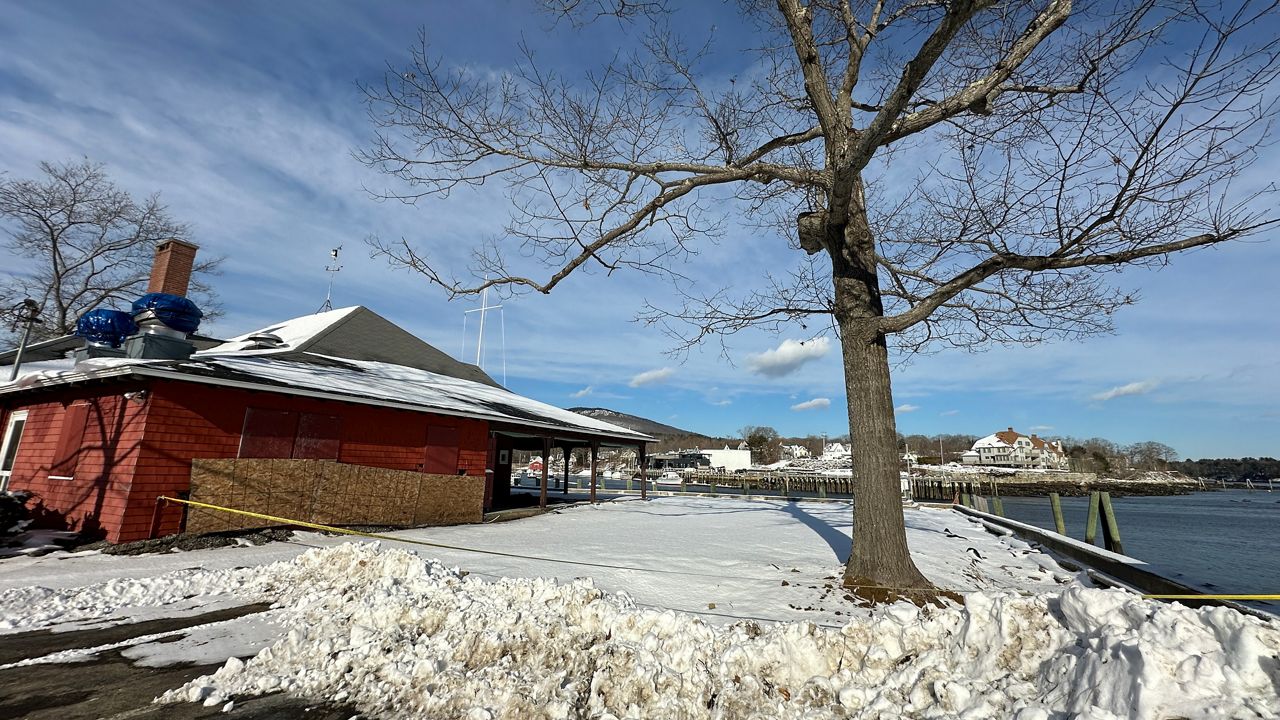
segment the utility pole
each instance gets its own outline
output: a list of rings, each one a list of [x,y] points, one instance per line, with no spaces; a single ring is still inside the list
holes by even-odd
[[[10,382],[16,380],[24,352],[27,346],[32,325],[41,322],[38,316],[41,308],[33,299],[27,298],[14,307],[15,317],[12,329],[16,329],[19,324],[24,324],[24,329],[17,350],[9,378]]]

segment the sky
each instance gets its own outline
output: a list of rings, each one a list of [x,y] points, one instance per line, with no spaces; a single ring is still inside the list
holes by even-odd
[[[202,332],[229,336],[316,311],[324,300],[330,249],[344,248],[332,295],[335,307],[363,304],[450,353],[474,362],[476,317],[463,314],[476,300],[450,301],[422,278],[371,256],[365,237],[408,238],[447,266],[461,270],[472,247],[501,233],[510,202],[492,185],[410,205],[376,200],[369,192],[396,185],[352,157],[373,135],[357,83],[379,81],[389,66],[404,66],[421,27],[435,52],[471,70],[500,73],[514,66],[521,41],[535,49],[541,61],[573,77],[627,39],[613,26],[574,36],[520,2],[56,2],[0,2],[0,170],[15,178],[35,177],[40,162],[87,158],[105,163],[112,179],[138,197],[158,191],[174,217],[191,224],[202,254],[226,257],[216,285],[227,314]],[[894,367],[894,391],[899,432],[987,434],[1011,426],[1024,432],[1167,443],[1185,457],[1280,456],[1280,246],[1271,235],[1186,254],[1159,271],[1129,270],[1118,277],[1120,286],[1140,291],[1141,302],[1119,312],[1115,334],[1067,343],[940,352]],[[633,320],[646,302],[671,304],[673,288],[661,278],[627,272],[574,276],[549,295],[519,295],[488,316],[483,367],[512,390],[559,406],[611,407],[706,434],[731,436],[746,425],[771,425],[784,435],[845,434],[847,422],[838,340],[797,328],[777,334],[750,331],[673,358],[670,338]],[[755,281],[761,268],[791,265],[797,252],[772,231],[735,226],[679,269],[695,282]],[[701,24],[733,39],[740,26],[695,12],[685,28],[693,34]],[[22,272],[22,263],[0,253],[0,272]],[[1269,173],[1280,157],[1273,146],[1258,165]]]

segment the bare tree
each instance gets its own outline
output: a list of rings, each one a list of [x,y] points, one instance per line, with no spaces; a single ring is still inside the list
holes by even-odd
[[[1171,463],[1178,460],[1178,453],[1171,446],[1155,441],[1145,441],[1130,445],[1124,448],[1124,452],[1128,459],[1131,467],[1141,470],[1168,470]]]
[[[531,50],[515,70],[499,77],[468,70],[464,60],[433,58],[423,37],[409,63],[366,91],[377,133],[362,159],[406,183],[388,196],[409,202],[492,181],[505,181],[513,209],[505,243],[477,248],[469,281],[438,266],[426,251],[406,240],[370,240],[392,264],[417,271],[455,297],[488,288],[548,293],[576,271],[631,269],[672,275],[684,301],[679,309],[651,308],[643,317],[672,333],[679,349],[752,326],[774,330],[824,317],[841,339],[854,470],[860,482],[845,584],[873,597],[930,585],[909,558],[901,509],[890,369],[890,343],[906,352],[1077,337],[1111,330],[1111,314],[1135,298],[1108,282],[1120,267],[1164,264],[1170,254],[1249,236],[1276,222],[1268,187],[1244,177],[1274,113],[1271,83],[1278,73],[1275,2],[1246,2],[1233,8],[1202,2],[1026,0],[742,0],[759,34],[738,76],[718,81],[699,72],[712,41],[687,47],[664,10],[598,1],[547,2],[584,22],[607,14],[648,27],[640,48],[572,80],[540,66]],[[757,290],[704,290],[681,281],[680,264],[707,237],[738,221],[780,231],[801,253],[794,269],[769,275]],[[514,263],[532,255],[549,269],[528,271]]]
[[[6,309],[28,296],[41,304],[43,322],[33,328],[33,337],[44,339],[73,333],[78,317],[97,306],[124,306],[144,293],[157,242],[168,239],[189,240],[189,227],[172,219],[155,194],[139,202],[110,181],[102,165],[85,160],[58,164],[41,163],[43,178],[26,180],[0,180],[0,221],[8,237],[5,248],[13,256],[27,260],[24,270],[0,278],[0,306]],[[209,287],[194,276],[191,292],[207,316],[217,316],[220,309]],[[199,261],[193,275],[214,273],[220,258]]]

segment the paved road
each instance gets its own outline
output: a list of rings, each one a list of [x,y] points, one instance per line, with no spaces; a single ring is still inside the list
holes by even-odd
[[[201,626],[261,612],[267,605],[250,605],[188,617],[147,621],[89,630],[55,633],[46,630],[0,636],[0,666],[59,652],[113,645],[112,649],[99,651],[87,662],[38,664],[0,669],[0,718],[25,718],[31,720],[121,720],[130,719],[167,720],[226,719],[345,720],[359,714],[354,707],[275,695],[237,701],[230,712],[194,703],[159,705],[151,703],[156,696],[216,669],[223,663],[187,664],[155,668],[136,665],[122,654],[131,639],[162,633],[195,629]]]

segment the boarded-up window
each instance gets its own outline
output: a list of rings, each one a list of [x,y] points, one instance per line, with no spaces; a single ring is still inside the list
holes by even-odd
[[[298,425],[298,415],[292,412],[254,408],[248,408],[246,412],[239,453],[240,458],[291,458]]]
[[[439,474],[456,474],[458,467],[459,445],[457,428],[442,426],[429,426],[427,436],[424,471],[428,473]]]
[[[337,460],[340,448],[341,418],[336,416],[308,413],[302,413],[299,418],[296,437],[294,444],[292,457],[298,459],[314,459]]]
[[[89,404],[82,403],[69,406],[65,412],[57,445],[49,473],[50,479],[69,479],[73,477],[82,447],[88,415]]]

